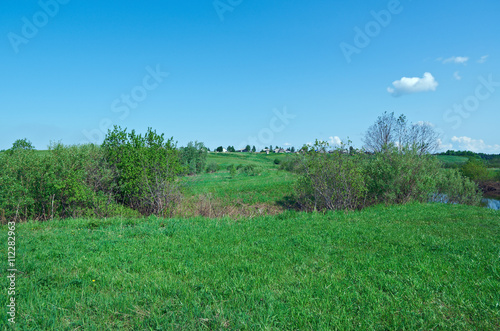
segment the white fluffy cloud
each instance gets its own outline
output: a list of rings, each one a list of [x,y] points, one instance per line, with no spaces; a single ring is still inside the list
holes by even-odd
[[[485,63],[487,59],[489,56],[490,55],[485,55],[483,56],[476,62],[481,63]]]
[[[342,143],[341,139],[337,136],[331,136],[330,138],[329,136],[329,140],[328,142],[332,145],[336,146],[340,146]]]
[[[464,136],[460,137],[455,136],[451,138],[451,140],[458,150],[466,150],[474,152],[492,153],[497,154],[495,153],[500,153],[500,145],[497,144],[493,145],[489,145],[485,143],[482,139],[473,139],[469,137]]]
[[[462,78],[459,74],[459,73],[460,72],[456,71],[453,76],[454,76],[454,79],[457,80],[461,80]]]
[[[445,64],[448,63],[465,64],[466,64],[469,59],[469,57],[454,56],[443,60],[444,65]]]
[[[422,78],[416,77],[403,77],[399,80],[397,80],[392,83],[393,87],[388,87],[387,91],[395,97],[401,96],[401,95],[414,93],[421,92],[431,91],[435,91],[438,83],[434,78],[430,72],[425,72]]]

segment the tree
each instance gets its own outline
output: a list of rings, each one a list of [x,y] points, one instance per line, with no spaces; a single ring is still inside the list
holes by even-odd
[[[251,150],[251,146],[249,145],[248,144],[245,148],[246,153],[247,152],[250,152]]]
[[[294,153],[295,151],[295,149],[292,145],[291,150],[291,152]]]
[[[180,152],[181,156],[181,162],[184,167],[187,174],[191,175],[203,172],[205,168],[207,155],[207,150],[203,143],[198,141],[192,142],[191,140],[186,147],[181,148]]]
[[[252,152],[255,153],[256,151],[256,149],[255,144],[252,148]]]
[[[439,135],[433,128],[431,124],[422,122],[417,122],[419,123],[412,124],[407,133],[406,138],[407,136],[406,142],[409,146],[417,150],[421,155],[426,154],[431,154],[435,152],[439,146]]]
[[[228,152],[235,152],[235,150],[234,146],[228,146],[227,149]]]
[[[408,147],[416,151],[420,155],[433,153],[439,146],[439,136],[430,123],[420,122],[412,124],[408,123],[405,115],[401,115],[396,119],[393,113],[384,112],[367,131],[363,140],[367,151],[376,153],[388,150],[397,145],[400,154]]]
[[[25,139],[19,139],[14,142],[10,150],[12,151],[19,150],[34,150],[35,148],[32,143],[28,139],[24,138]]]
[[[216,148],[216,151],[219,152],[223,152],[224,148],[221,146],[220,146]]]
[[[395,130],[397,123],[393,112],[389,113],[385,112],[380,116],[379,116],[374,124],[368,128],[368,129],[363,140],[366,149],[371,152],[380,152],[389,148],[395,141]]]

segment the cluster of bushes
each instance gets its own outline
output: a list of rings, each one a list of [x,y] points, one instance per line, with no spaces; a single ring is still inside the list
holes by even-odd
[[[291,168],[300,175],[295,192],[295,200],[302,210],[353,210],[380,203],[391,204],[407,203],[412,201],[425,202],[444,199],[448,202],[478,205],[481,199],[481,194],[476,184],[463,175],[456,169],[443,169],[440,162],[434,157],[430,155],[421,155],[418,150],[410,148],[389,148],[373,155],[347,153],[347,149],[339,148],[330,153],[326,152],[329,144],[322,142],[318,142],[301,157],[294,160],[297,165]],[[289,162],[284,162],[284,167],[290,167]]]
[[[151,215],[168,215],[180,198],[177,176],[184,171],[180,161],[179,153],[171,139],[165,140],[163,136],[149,129],[144,136],[115,127],[106,137],[102,146],[91,145],[65,146],[59,143],[50,145],[47,152],[41,153],[27,147],[15,147],[0,155],[0,218],[8,220],[45,220],[55,218],[78,217],[98,217]]]
[[[244,165],[240,164],[236,166],[234,164],[230,164],[227,168],[229,172],[231,177],[232,177],[236,176],[237,172],[250,176],[257,176],[261,174],[262,170],[262,168],[258,166],[251,164]]]
[[[198,174],[204,171],[206,167],[207,159],[207,149],[202,142],[194,141],[196,142],[189,142],[186,147],[180,148],[180,153],[181,163],[184,168],[183,174],[192,175]]]

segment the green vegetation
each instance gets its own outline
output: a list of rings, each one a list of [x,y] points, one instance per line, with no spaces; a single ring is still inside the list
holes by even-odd
[[[189,142],[187,146],[180,148],[180,152],[181,162],[184,167],[184,173],[190,175],[198,174],[204,171],[206,166],[207,153],[207,149],[202,142],[196,142]]]
[[[500,213],[487,209],[457,205],[427,204],[409,204],[401,206],[374,207],[354,212],[302,213],[288,212],[281,215],[240,220],[195,218],[191,219],[77,219],[39,223],[31,222],[16,225],[17,260],[16,299],[18,306],[16,321],[19,329],[51,330],[90,329],[152,330],[157,329],[249,329],[353,330],[376,329],[498,329],[500,325],[500,284],[498,250],[500,246]],[[0,302],[5,308],[8,297],[2,295]],[[1,245],[0,254],[6,256],[6,245]],[[7,279],[1,277],[6,289]]]

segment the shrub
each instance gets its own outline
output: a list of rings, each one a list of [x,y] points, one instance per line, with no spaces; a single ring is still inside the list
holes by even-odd
[[[471,205],[478,205],[482,198],[482,193],[476,183],[461,174],[461,172],[456,169],[441,169],[441,170],[437,178],[437,195],[434,196],[434,200],[449,203],[455,203]]]
[[[206,170],[207,173],[214,173],[218,171],[219,169],[219,165],[215,162],[211,162],[209,163],[208,164]]]
[[[315,145],[310,148],[302,160],[302,174],[296,186],[296,200],[301,208],[307,210],[320,210],[324,209],[333,210],[352,210],[364,207],[367,190],[362,166],[358,156],[351,156],[345,153],[343,149],[338,149],[331,153],[324,152],[328,147],[327,143],[317,141]],[[319,153],[315,150],[320,150],[324,153]]]
[[[200,173],[205,169],[207,156],[207,149],[202,142],[194,141],[196,142],[189,142],[187,146],[180,149],[180,154],[181,164],[183,165],[185,174],[192,175]]]
[[[52,144],[47,152],[42,155],[27,149],[18,149],[0,158],[0,208],[5,218],[11,220],[15,219],[24,220],[28,219],[43,220],[57,218],[94,216],[99,217],[107,217],[120,215],[129,216],[138,215],[129,209],[119,205],[115,201],[113,185],[115,174],[105,159],[104,151],[96,145],[66,146],[59,144]]]
[[[260,175],[261,171],[261,168],[252,164],[248,164],[240,168],[240,172],[247,175],[252,176],[256,176]]]
[[[159,135],[150,128],[144,136],[136,134],[134,130],[130,133],[115,126],[113,131],[109,131],[103,142],[103,147],[106,153],[106,158],[116,172],[115,184],[117,201],[122,204],[130,207],[145,215],[155,214],[160,215],[168,215],[180,198],[176,178],[182,171],[179,154],[171,138],[165,141],[163,134]]]
[[[487,179],[489,175],[488,170],[482,160],[475,158],[470,158],[467,162],[460,167],[460,170],[463,175],[474,181],[483,180]]]
[[[370,203],[402,204],[412,201],[427,202],[431,194],[436,191],[436,187],[437,183],[436,178],[441,168],[441,164],[434,156],[428,155],[420,155],[417,149],[405,148],[399,151],[395,147],[376,154],[369,158],[365,164],[365,168],[367,183],[367,188],[369,193]]]
[[[276,158],[274,160],[274,164],[277,165],[279,165],[281,163],[280,159]]]
[[[234,165],[235,164],[230,164],[227,168],[229,172],[231,177],[235,177],[236,175],[236,170],[237,170]]]
[[[297,156],[287,156],[281,163],[279,169],[287,171],[296,173],[300,173],[301,171],[301,165],[300,158]]]

